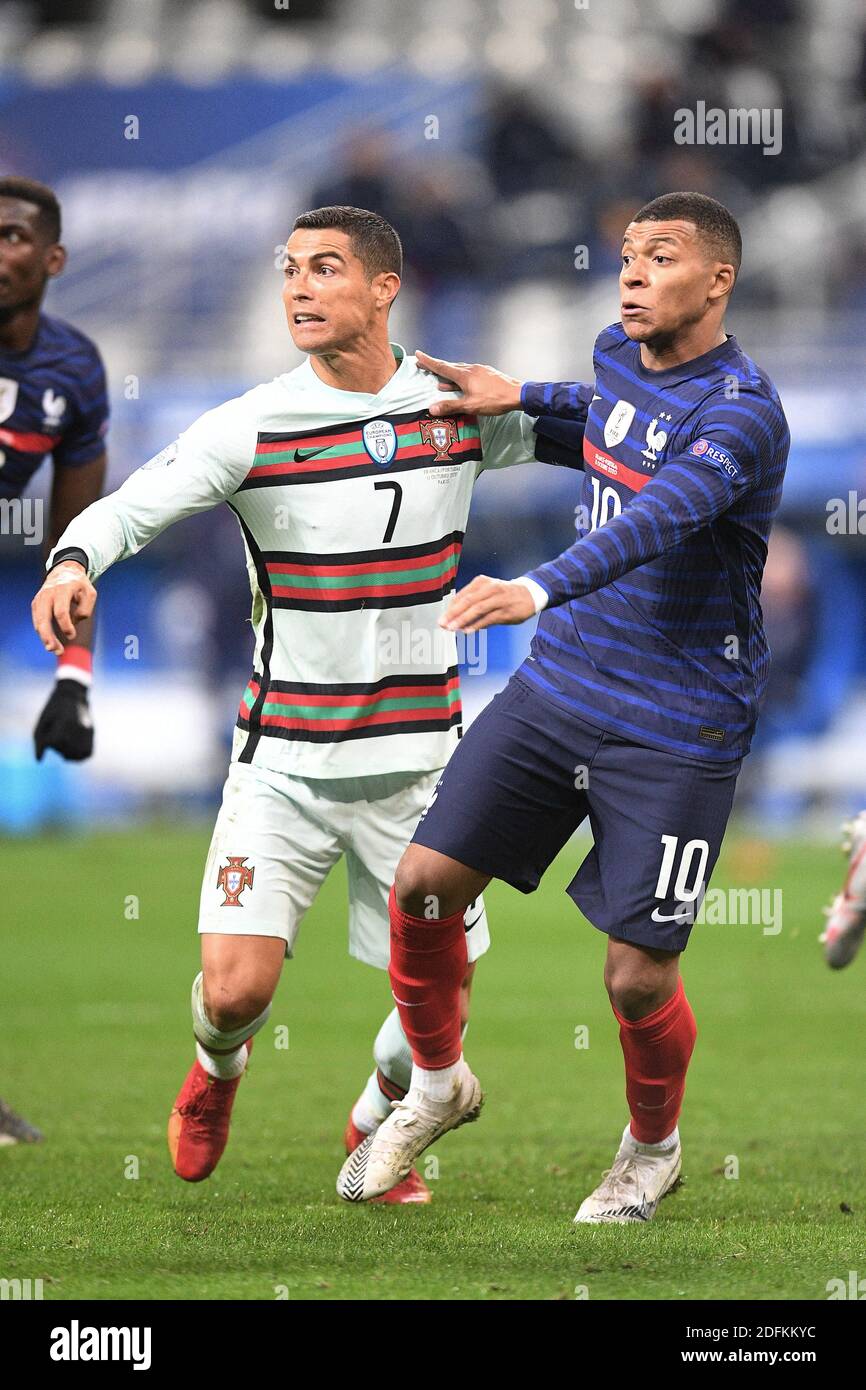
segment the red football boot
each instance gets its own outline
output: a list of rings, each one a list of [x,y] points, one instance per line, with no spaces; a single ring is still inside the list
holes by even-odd
[[[372,1199],[371,1203],[394,1204],[406,1204],[429,1203],[432,1199],[432,1192],[414,1167],[405,1179],[383,1195]],[[344,1135],[344,1141],[347,1155],[352,1153],[363,1141],[367,1136],[355,1126],[350,1112]]]
[[[210,1076],[196,1059],[175,1101],[168,1123],[168,1144],[175,1172],[185,1181],[196,1182],[208,1178],[217,1165],[227,1144],[232,1108],[239,1083],[245,1073],[236,1078],[223,1080]],[[248,1053],[252,1050],[253,1038],[245,1042]]]

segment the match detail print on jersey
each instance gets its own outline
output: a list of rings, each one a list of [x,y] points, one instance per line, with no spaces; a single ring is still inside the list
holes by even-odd
[[[246,731],[255,728],[279,738],[312,742],[332,742],[386,734],[446,730],[462,721],[458,668],[452,667],[443,674],[390,676],[371,683],[321,684],[275,681],[269,683],[264,703],[257,708],[262,679],[254,674],[242,698],[237,725]]]
[[[450,463],[457,465],[482,458],[480,431],[475,417],[459,416],[452,418],[453,428],[444,429],[440,420],[432,420],[425,410],[405,415],[391,415],[379,421],[359,421],[320,430],[284,433],[260,432],[256,443],[254,464],[237,491],[260,487],[310,483],[400,472],[429,467],[434,460],[440,467]],[[390,456],[381,457],[367,446],[371,443],[370,426],[375,423],[392,426],[396,437],[396,448]]]

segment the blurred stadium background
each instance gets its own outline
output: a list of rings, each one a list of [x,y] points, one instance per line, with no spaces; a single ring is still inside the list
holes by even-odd
[[[827,504],[866,491],[866,12],[860,0],[603,0],[439,0],[434,6],[378,0],[28,0],[0,4],[0,168],[52,183],[62,199],[70,267],[50,291],[46,308],[86,330],[102,348],[111,382],[110,489],[207,408],[297,364],[279,304],[278,252],[298,211],[332,201],[372,206],[395,222],[407,248],[407,278],[394,315],[394,339],[444,356],[490,361],[515,374],[538,379],[587,378],[595,333],[618,315],[616,276],[622,227],[643,201],[667,189],[696,188],[724,200],[741,220],[747,250],[728,326],[777,381],[794,437],[786,493],[763,593],[776,666],[739,806],[767,829],[827,831],[866,799],[866,548],[860,536],[830,534]],[[224,509],[176,528],[101,583],[94,699],[97,757],[82,767],[33,760],[31,730],[53,672],[30,627],[29,603],[40,576],[39,547],[0,535],[3,632],[0,642],[0,832],[23,833],[60,822],[120,822],[148,815],[210,814],[224,776],[229,737],[251,657],[248,591],[236,521]],[[461,573],[515,574],[571,542],[576,478],[539,466],[481,481]],[[782,108],[783,148],[677,146],[674,111],[706,106]],[[524,654],[528,633],[496,630],[463,686],[470,712],[483,704]],[[48,496],[50,464],[35,479],[35,495]]]

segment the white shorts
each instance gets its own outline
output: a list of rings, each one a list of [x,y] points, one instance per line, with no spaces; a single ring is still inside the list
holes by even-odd
[[[286,956],[291,956],[302,919],[331,868],[345,855],[348,869],[349,953],[359,960],[385,970],[390,955],[388,897],[398,863],[441,772],[395,773],[336,779],[307,779],[238,762],[231,764],[205,867],[200,904],[198,931],[274,936],[286,941]],[[489,948],[490,940],[483,898],[479,897],[466,911],[468,959],[474,961]]]

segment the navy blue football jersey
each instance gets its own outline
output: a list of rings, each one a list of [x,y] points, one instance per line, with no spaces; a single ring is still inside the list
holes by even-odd
[[[104,367],[98,349],[85,334],[62,320],[41,314],[33,343],[25,352],[10,352],[0,347],[0,497],[9,498],[19,496],[48,453],[57,468],[75,467],[89,462],[103,452],[108,418],[108,405]]]
[[[641,364],[639,348],[616,323],[599,334],[594,350],[595,385],[525,383],[521,399],[526,412],[583,420],[584,476],[576,542],[560,556],[528,573],[549,595],[530,653],[516,675],[581,717],[622,737],[690,758],[727,762],[747,752],[770,665],[759,598],[771,524],[779,503],[791,437],[775,386],[731,337],[701,357],[664,371],[650,371]]]

